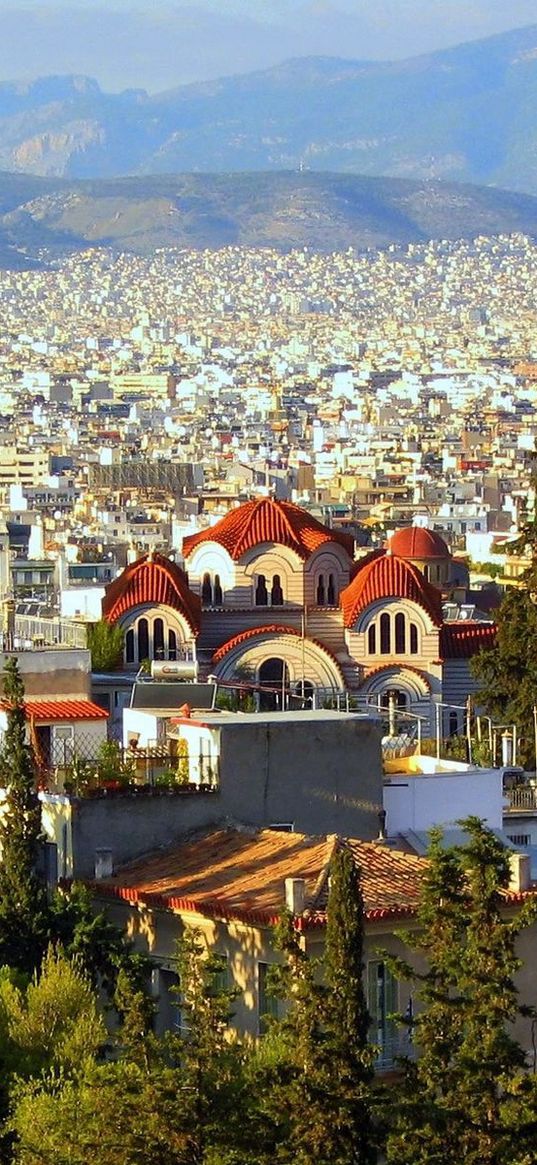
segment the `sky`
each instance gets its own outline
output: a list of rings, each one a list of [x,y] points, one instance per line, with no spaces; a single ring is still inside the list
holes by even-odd
[[[104,89],[142,88],[154,92],[195,81],[267,67],[294,56],[327,55],[359,59],[399,59],[537,22],[536,0],[420,0],[1,0],[0,81],[25,80],[57,73],[80,73],[95,77]]]

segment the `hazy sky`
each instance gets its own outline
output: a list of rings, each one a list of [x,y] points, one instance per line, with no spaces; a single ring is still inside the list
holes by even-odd
[[[292,56],[328,55],[362,59],[404,57],[537,22],[537,0],[319,0],[17,0],[0,0],[0,80],[28,79],[53,73],[85,73],[96,78],[105,89],[137,87],[156,91],[192,81],[269,66]]]

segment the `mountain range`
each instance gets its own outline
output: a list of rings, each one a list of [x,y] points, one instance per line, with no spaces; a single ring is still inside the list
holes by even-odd
[[[285,251],[297,246],[324,251],[368,248],[438,239],[453,239],[520,232],[537,238],[537,197],[510,192],[450,183],[309,172],[281,172],[277,173],[191,174],[77,181],[6,173],[0,174],[0,267],[28,267],[50,262],[92,246],[149,255],[162,247],[209,248],[231,245],[275,248]]]
[[[428,55],[389,63],[316,57],[294,59],[265,70],[182,86],[152,96],[139,89],[105,94],[94,79],[82,76],[45,77],[31,83],[0,83],[0,167],[36,175],[81,178],[153,173],[307,170],[474,182],[537,194],[537,24]]]

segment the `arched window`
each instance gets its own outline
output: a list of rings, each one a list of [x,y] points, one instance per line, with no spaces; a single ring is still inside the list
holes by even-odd
[[[384,612],[380,617],[380,650],[382,654],[389,654],[391,645],[390,622],[390,615]]]
[[[203,577],[201,598],[203,606],[212,606],[212,587],[210,573],[205,573]]]
[[[154,620],[153,629],[153,654],[154,658],[159,660],[164,658],[164,624],[162,618],[159,617]]]
[[[430,569],[428,565],[424,565],[423,568],[423,573],[424,577],[428,582],[429,580],[429,569]]]
[[[418,629],[416,624],[410,622],[410,654],[418,654]]]
[[[406,638],[405,631],[405,617],[403,613],[400,612],[395,615],[395,650],[396,654],[405,654],[405,642]]]
[[[407,707],[408,700],[406,692],[399,689],[385,689],[381,694],[379,703],[381,708],[388,709],[392,699],[395,708],[402,709]]]
[[[149,658],[149,637],[148,622],[146,618],[141,618],[138,622],[138,661],[140,664],[145,660]]]
[[[373,655],[376,654],[376,626],[373,622],[368,629],[368,652]]]
[[[325,606],[325,581],[324,576],[325,575],[321,574],[318,579],[317,590],[317,606]]]
[[[131,627],[127,632],[125,639],[125,659],[127,664],[134,664],[135,656],[134,631]]]
[[[255,594],[255,606],[264,606],[268,605],[268,595],[266,583],[266,577],[263,575],[258,575],[257,580]]]
[[[283,605],[284,599],[280,576],[276,573],[273,578],[271,593],[271,606],[279,606]]]
[[[172,661],[177,659],[177,642],[176,633],[173,629],[169,629],[168,634],[168,658]]]
[[[215,574],[214,581],[214,605],[218,607],[223,605],[223,595],[221,583],[219,574]]]
[[[314,689],[314,684],[307,680],[303,681],[301,680],[296,684],[295,689],[296,695],[301,702],[302,708],[307,709],[313,707]]]
[[[459,727],[458,715],[457,711],[449,711],[449,736],[457,735]]]
[[[336,589],[334,575],[330,573],[328,577],[327,596],[327,606],[336,606]]]

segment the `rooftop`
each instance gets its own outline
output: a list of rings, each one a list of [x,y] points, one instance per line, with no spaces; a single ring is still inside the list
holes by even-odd
[[[95,884],[100,893],[171,910],[244,918],[270,925],[285,905],[285,879],[302,877],[306,883],[306,909],[311,923],[323,924],[326,909],[330,858],[339,840],[333,836],[315,837],[269,829],[254,831],[229,828],[198,836],[166,851],[127,865],[114,878]],[[422,858],[371,842],[350,840],[348,844],[361,871],[366,914],[372,920],[409,914],[416,907],[424,864]]]

